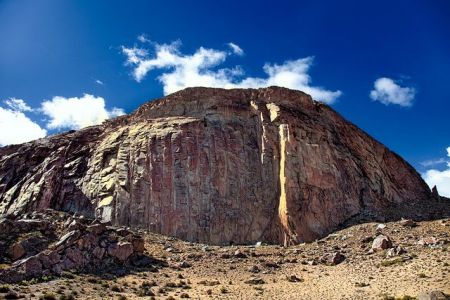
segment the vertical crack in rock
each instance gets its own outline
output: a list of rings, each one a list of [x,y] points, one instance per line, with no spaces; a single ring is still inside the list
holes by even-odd
[[[287,206],[286,185],[286,154],[286,143],[289,142],[289,124],[279,124],[279,137],[280,151],[279,170],[279,174],[280,190],[279,199],[278,214],[282,228],[283,234],[283,244],[287,246],[290,242],[290,235],[289,220],[289,214]]]

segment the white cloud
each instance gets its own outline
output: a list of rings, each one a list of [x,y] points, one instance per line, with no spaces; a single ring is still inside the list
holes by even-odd
[[[378,101],[386,105],[391,104],[396,104],[405,107],[411,106],[416,93],[415,89],[411,87],[402,87],[396,82],[392,79],[384,77],[377,79],[374,83],[374,89],[370,93],[370,98],[375,101]]]
[[[313,98],[330,104],[341,95],[341,91],[330,91],[320,87],[311,86],[311,78],[308,73],[313,61],[313,57],[308,57],[295,60],[289,60],[279,65],[266,63],[263,68],[267,76],[263,78],[257,77],[243,77],[244,73],[238,65],[232,68],[216,68],[221,64],[225,62],[230,53],[226,51],[205,48],[201,47],[191,55],[180,53],[180,41],[169,44],[154,44],[154,54],[151,58],[147,49],[135,47],[129,48],[122,46],[122,52],[127,57],[126,64],[133,67],[133,76],[136,81],[141,82],[151,70],[160,69],[166,70],[157,79],[163,84],[164,94],[168,94],[189,87],[198,86],[228,88],[256,88],[274,85],[300,90],[310,94]]]
[[[11,144],[17,144],[26,142],[43,137],[47,134],[46,130],[41,128],[38,124],[34,122],[23,113],[23,111],[31,111],[31,109],[23,100],[13,98],[5,101],[5,103],[11,108],[4,108],[0,107],[0,146],[3,146]]]
[[[21,111],[23,112],[28,111],[32,111],[31,107],[29,107],[23,99],[11,98],[8,99],[4,101],[5,103],[11,110],[16,111]]]
[[[104,84],[101,80],[97,79],[96,78],[95,82],[100,85],[104,85]]]
[[[447,160],[443,158],[438,158],[440,159],[428,160],[419,163],[424,167],[432,167],[438,165],[444,164],[447,163]]]
[[[145,34],[140,34],[137,38],[140,42],[144,43],[149,42],[151,42],[147,37]]]
[[[226,44],[230,47],[234,54],[241,56],[245,53],[244,52],[243,49],[238,46],[237,44],[230,42],[231,43]]]
[[[450,161],[447,161],[447,169],[441,171],[434,169],[429,170],[424,173],[423,176],[424,179],[430,187],[437,186],[438,191],[440,195],[447,197],[450,197]],[[447,150],[447,155],[450,159],[450,147],[449,147],[445,150]]]
[[[88,126],[99,124],[109,118],[125,114],[123,110],[118,108],[114,108],[110,111],[105,108],[105,100],[101,97],[96,97],[85,93],[82,97],[77,97],[67,98],[59,96],[53,97],[52,100],[46,100],[41,103],[41,112],[49,118],[47,125],[46,125],[48,129],[79,129]]]

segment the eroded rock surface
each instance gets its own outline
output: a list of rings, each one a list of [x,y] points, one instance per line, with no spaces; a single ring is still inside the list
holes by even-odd
[[[153,265],[156,261],[145,255],[144,238],[138,233],[109,226],[96,220],[89,220],[82,217],[73,217],[64,213],[50,210],[46,210],[42,212],[36,212],[18,219],[10,218],[0,219],[0,262],[3,266],[0,270],[0,281],[7,282],[17,282],[28,279],[52,275],[60,275],[64,272],[99,272],[119,266],[155,268]],[[34,239],[31,244],[29,239]]]
[[[414,169],[401,158],[339,115],[328,106],[314,101],[305,93],[281,88],[272,87],[261,89],[240,89],[230,90],[199,88],[190,88],[143,105],[132,114],[112,120],[100,125],[19,145],[0,148],[0,214],[17,215],[36,210],[51,208],[97,218],[116,224],[142,228],[187,240],[215,244],[268,242],[288,244],[314,240],[329,233],[351,219],[362,217],[369,219],[408,217],[418,219],[425,216],[426,211],[417,212],[417,205],[434,201],[429,188]]]

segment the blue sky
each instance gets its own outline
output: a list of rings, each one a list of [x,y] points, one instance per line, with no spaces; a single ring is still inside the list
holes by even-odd
[[[273,83],[311,91],[347,118],[406,159],[423,174],[433,168],[437,173],[429,174],[441,190],[450,190],[450,168],[446,149],[450,146],[450,2],[446,0],[362,1],[237,1],[98,1],[0,0],[0,144],[8,144],[100,122],[106,118],[130,112],[146,101],[190,84],[241,86],[255,86]]]

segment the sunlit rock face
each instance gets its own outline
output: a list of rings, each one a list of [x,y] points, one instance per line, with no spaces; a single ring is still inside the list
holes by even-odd
[[[103,219],[119,225],[138,227],[188,240],[216,244],[267,242],[289,244],[310,241],[328,234],[349,219],[362,216],[373,219],[406,213],[417,203],[431,201],[430,191],[417,172],[400,157],[343,118],[328,106],[312,100],[306,93],[275,87],[259,89],[232,89],[190,88],[144,104],[132,114],[109,121],[104,124],[19,145],[0,148],[0,214],[15,214],[51,208]]]

